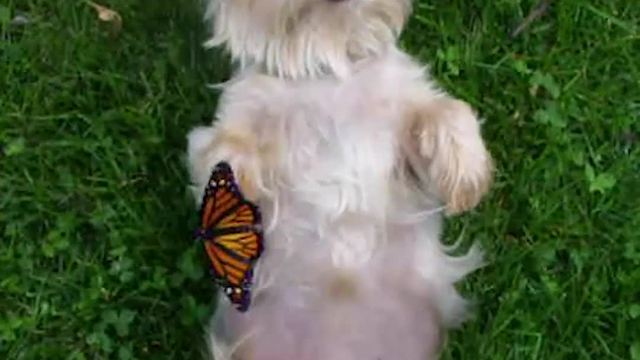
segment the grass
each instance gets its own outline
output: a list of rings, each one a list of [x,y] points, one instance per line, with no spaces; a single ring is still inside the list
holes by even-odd
[[[83,0],[1,0],[0,5],[0,297],[0,357],[7,359],[193,359],[202,356],[202,331],[214,305],[202,251],[189,240],[195,217],[184,164],[185,135],[192,126],[209,121],[217,96],[204,85],[228,77],[227,59],[215,53],[205,53],[199,45],[204,38],[196,1],[104,0],[124,17],[123,30],[114,37]],[[476,212],[449,221],[448,238],[456,237],[461,229],[484,245],[492,263],[463,284],[463,291],[478,303],[476,320],[451,333],[444,359],[640,359],[640,24],[640,2],[627,0],[567,0],[554,2],[549,12],[514,40],[507,36],[534,6],[534,1],[422,0],[401,41],[404,48],[431,66],[435,77],[451,92],[473,104],[486,120],[483,131],[499,168],[493,193]],[[24,26],[10,25],[9,19],[22,12],[32,21]]]

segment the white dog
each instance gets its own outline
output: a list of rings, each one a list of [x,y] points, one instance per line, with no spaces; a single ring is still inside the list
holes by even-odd
[[[467,103],[451,98],[432,82],[423,68],[397,48],[396,40],[410,12],[411,0],[210,0],[207,15],[214,25],[210,46],[225,45],[240,67],[235,77],[224,86],[214,125],[195,129],[190,133],[188,150],[191,172],[199,200],[213,167],[224,159],[234,168],[242,192],[262,208],[265,228],[265,250],[257,265],[250,311],[240,314],[222,297],[211,327],[211,351],[217,360],[423,360],[436,358],[443,338],[442,329],[462,321],[466,304],[454,288],[454,284],[481,264],[481,255],[473,249],[464,257],[451,257],[440,241],[441,209],[452,215],[473,208],[487,191],[492,179],[492,161],[481,137],[478,119]]]

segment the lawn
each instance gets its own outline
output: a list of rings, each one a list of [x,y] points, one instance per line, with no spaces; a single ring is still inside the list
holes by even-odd
[[[228,78],[229,70],[225,56],[199,47],[204,36],[197,0],[103,0],[123,17],[122,29],[117,34],[82,0],[0,0],[0,359],[196,359],[202,357],[203,329],[214,305],[203,252],[190,238],[196,215],[189,193],[184,155],[186,132],[211,118],[218,94],[205,85]],[[548,11],[513,39],[509,35],[535,5],[535,1],[503,0],[420,0],[402,40],[402,46],[432,67],[433,74],[446,89],[474,105],[485,119],[484,132],[498,168],[495,186],[483,205],[474,212],[448,221],[446,234],[449,242],[461,233],[482,243],[490,259],[489,265],[461,284],[462,291],[477,303],[475,319],[451,334],[444,359],[640,359],[640,0],[556,0]]]

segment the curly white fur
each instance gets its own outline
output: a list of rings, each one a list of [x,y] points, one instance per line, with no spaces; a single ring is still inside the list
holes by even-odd
[[[353,61],[374,56],[393,43],[400,32],[410,8],[410,0],[361,0],[336,2],[341,0],[210,0],[207,16],[214,23],[214,37],[205,44],[209,46],[225,44],[235,59],[239,60],[242,66],[257,65],[263,66],[267,71],[282,77],[301,78],[321,75],[329,72],[340,75],[346,75]]]
[[[436,358],[442,337],[441,328],[459,323],[465,316],[465,304],[453,285],[481,264],[480,252],[475,248],[463,257],[452,257],[439,241],[442,208],[453,214],[474,207],[490,186],[492,162],[484,146],[476,116],[466,104],[443,93],[425,74],[424,69],[395,47],[395,41],[409,11],[409,0],[211,0],[208,15],[215,23],[212,44],[226,44],[234,58],[240,62],[240,72],[224,88],[214,126],[195,128],[189,136],[189,163],[199,199],[214,164],[226,159],[237,173],[242,191],[261,206],[268,227],[264,253],[257,265],[253,304],[247,314],[237,313],[223,297],[211,326],[211,351],[217,360],[338,360],[385,359],[421,360]]]

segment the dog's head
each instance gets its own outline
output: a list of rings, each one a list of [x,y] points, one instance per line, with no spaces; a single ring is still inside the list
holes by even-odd
[[[235,60],[245,66],[258,65],[271,74],[291,78],[313,77],[322,74],[344,75],[352,63],[378,54],[387,46],[395,42],[410,10],[411,0],[210,0],[206,17],[213,22],[213,37],[207,42],[207,46],[225,45]]]

